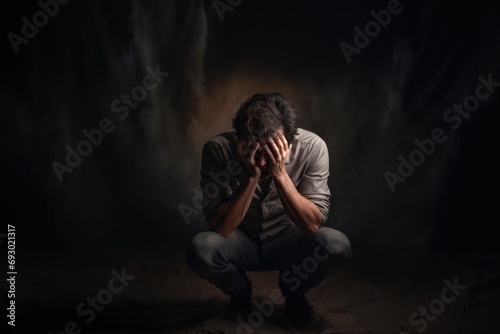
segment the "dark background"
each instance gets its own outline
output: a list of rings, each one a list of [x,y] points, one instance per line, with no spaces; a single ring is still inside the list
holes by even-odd
[[[403,265],[442,253],[484,275],[497,271],[499,254],[498,201],[498,91],[492,94],[456,131],[442,120],[443,112],[473,93],[480,75],[499,81],[500,44],[499,5],[494,2],[400,1],[403,8],[348,65],[338,45],[343,41],[353,45],[354,26],[362,27],[372,19],[369,11],[385,9],[388,1],[244,1],[220,20],[210,1],[73,1],[59,7],[59,13],[15,54],[6,36],[2,42],[1,115],[2,234],[8,223],[17,225],[17,250],[48,250],[58,253],[106,249],[183,248],[195,232],[207,228],[200,215],[191,215],[188,225],[177,207],[182,203],[192,206],[193,188],[198,186],[201,147],[211,136],[230,128],[231,117],[242,100],[260,91],[281,91],[298,107],[302,126],[322,136],[330,148],[332,207],[327,225],[344,231],[352,241],[354,252],[367,252],[376,261],[390,260]],[[407,157],[416,147],[413,141],[430,137],[432,129],[442,127],[449,138],[403,183],[398,183],[392,194],[383,176],[385,171],[397,171],[399,154]],[[117,127],[60,183],[50,165],[54,160],[64,163],[67,144],[74,148],[83,137],[81,130],[96,128],[102,118],[109,117]],[[157,67],[171,74],[123,121],[109,108],[112,101],[142,82],[146,66]],[[2,32],[21,34],[22,16],[30,18],[41,7],[33,0],[22,4],[10,2],[2,10]]]

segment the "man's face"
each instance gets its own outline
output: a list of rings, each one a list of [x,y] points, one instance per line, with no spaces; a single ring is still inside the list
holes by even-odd
[[[260,145],[255,154],[255,160],[257,164],[263,173],[266,172],[267,172],[268,166],[268,160],[267,153],[264,151],[262,142],[259,142]]]
[[[262,173],[266,173],[268,172],[268,168],[269,158],[267,153],[264,149],[264,145],[269,142],[273,140],[273,136],[277,135],[279,133],[283,134],[283,129],[278,129],[280,130],[275,131],[272,137],[264,138],[258,140],[259,146],[255,154],[255,160],[257,165],[261,169]]]

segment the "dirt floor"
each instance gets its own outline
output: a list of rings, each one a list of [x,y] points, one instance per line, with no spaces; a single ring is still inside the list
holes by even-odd
[[[216,315],[228,301],[228,297],[194,274],[185,264],[182,249],[145,250],[137,251],[115,249],[96,253],[70,253],[63,255],[37,251],[25,251],[18,255],[18,273],[16,285],[16,333],[262,333],[285,333],[294,332],[331,334],[392,333],[500,333],[500,281],[498,273],[479,275],[466,267],[455,263],[443,256],[436,256],[430,261],[420,261],[418,265],[381,264],[367,254],[355,254],[346,266],[326,279],[323,284],[307,293],[315,309],[317,320],[307,328],[295,329],[282,320],[283,305],[276,296],[277,272],[249,272],[254,288],[254,298],[257,304],[268,306],[261,312],[256,308],[252,318],[237,322],[225,320]],[[90,311],[89,297],[102,302],[95,311]],[[123,284],[114,279],[116,273],[125,273],[128,277]],[[6,284],[2,282],[2,296],[6,300]],[[448,285],[455,286],[455,292]]]

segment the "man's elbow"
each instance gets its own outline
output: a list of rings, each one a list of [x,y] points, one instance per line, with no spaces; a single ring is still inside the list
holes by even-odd
[[[321,219],[314,222],[302,224],[302,230],[305,235],[311,235],[317,232],[319,229],[322,223],[322,219]]]
[[[232,230],[229,229],[222,224],[215,222],[213,220],[208,222],[211,228],[211,230],[215,232],[223,237],[227,239],[231,235],[232,231]]]
[[[307,228],[303,229],[304,234],[307,235],[311,235],[318,231],[319,230],[319,226],[308,226]]]
[[[232,232],[231,231],[223,230],[220,229],[216,230],[214,228],[214,232],[215,232],[220,235],[226,239],[228,239]]]

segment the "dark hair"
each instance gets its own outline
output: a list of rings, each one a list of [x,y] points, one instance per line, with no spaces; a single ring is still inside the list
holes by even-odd
[[[254,95],[241,104],[233,120],[233,127],[239,139],[247,141],[253,141],[264,140],[270,137],[274,132],[283,127],[285,137],[289,144],[297,134],[298,122],[298,116],[296,110],[292,104],[284,97],[282,93],[275,92],[273,93],[259,93]]]

